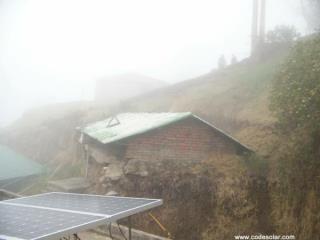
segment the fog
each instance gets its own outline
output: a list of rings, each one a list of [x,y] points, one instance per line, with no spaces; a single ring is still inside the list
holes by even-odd
[[[96,79],[122,73],[135,72],[171,83],[177,82],[209,72],[216,67],[218,57],[223,53],[229,61],[233,53],[239,59],[246,58],[250,52],[250,41],[252,0],[192,0],[188,1],[168,0],[155,1],[149,0],[106,0],[102,1],[56,0],[49,1],[45,0],[24,1],[14,0],[0,1],[0,85],[1,89],[0,102],[0,126],[4,126],[16,119],[25,111],[33,107],[50,103],[83,100],[92,100]],[[302,34],[306,32],[305,23],[300,13],[299,0],[267,0],[267,30],[278,24],[286,24],[295,25]],[[286,6],[289,1],[292,7]]]

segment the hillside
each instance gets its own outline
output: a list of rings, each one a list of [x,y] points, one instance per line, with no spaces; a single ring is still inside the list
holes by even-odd
[[[113,104],[117,102],[126,100],[135,96],[137,96],[156,89],[162,88],[168,85],[166,82],[150,77],[141,74],[133,73],[128,73],[106,77],[101,78],[96,81],[95,97],[95,101],[100,102],[108,102]]]
[[[269,53],[263,61],[245,60],[239,63],[221,70],[212,72],[199,77],[170,86],[115,104],[76,103],[64,105],[47,106],[30,112],[3,132],[1,141],[24,153],[31,158],[48,164],[55,173],[51,178],[60,178],[80,174],[81,170],[79,163],[81,152],[75,133],[75,128],[96,120],[100,120],[118,112],[141,112],[190,111],[236,137],[243,143],[255,150],[259,155],[268,156],[270,150],[267,143],[274,137],[272,131],[275,120],[268,109],[271,84],[274,74],[287,54],[287,48]],[[270,232],[272,228],[268,214],[269,204],[266,180],[258,175],[255,166],[257,161],[251,166],[251,160],[224,155],[216,156],[194,165],[186,166],[160,164],[155,168],[150,176],[142,179],[138,178],[129,178],[119,186],[119,192],[124,195],[158,197],[153,189],[157,189],[161,192],[166,204],[156,213],[176,239],[229,239],[235,234],[241,234],[251,232]],[[135,220],[137,227],[159,234],[164,234],[146,218],[140,217]],[[98,193],[106,193],[106,189],[100,189]]]

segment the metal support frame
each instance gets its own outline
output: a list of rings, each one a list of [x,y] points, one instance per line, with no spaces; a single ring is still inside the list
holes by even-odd
[[[129,232],[128,240],[132,240],[132,231],[131,233],[132,229],[132,225],[131,216],[129,216],[128,219],[128,234]]]

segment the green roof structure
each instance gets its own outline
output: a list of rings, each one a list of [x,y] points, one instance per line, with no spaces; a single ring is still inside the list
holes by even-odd
[[[90,124],[85,127],[80,129],[83,134],[87,135],[92,138],[103,144],[108,144],[114,142],[137,135],[145,133],[150,131],[179,121],[188,118],[194,118],[211,127],[216,131],[243,149],[247,151],[252,151],[247,147],[243,145],[235,139],[226,133],[207,122],[189,112],[167,112],[163,113],[124,113],[113,116],[101,121]]]
[[[136,135],[144,133],[149,131],[175,122],[186,118],[192,115],[190,112],[185,112],[183,113],[123,113],[89,125],[82,129],[82,132],[102,143],[105,144],[113,142]]]
[[[8,147],[3,145],[0,145],[0,184],[11,180],[16,179],[32,176],[41,174],[44,170],[44,168],[39,164],[14,151]]]

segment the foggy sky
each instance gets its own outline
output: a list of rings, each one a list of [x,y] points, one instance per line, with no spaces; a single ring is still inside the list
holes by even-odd
[[[136,72],[172,83],[203,74],[216,67],[217,58],[224,53],[228,61],[233,53],[240,59],[249,56],[251,22],[252,0],[149,0],[103,0],[99,1],[63,0],[0,0],[0,127],[19,117],[25,109],[49,103],[71,101],[83,99],[92,99],[95,80],[103,76],[129,72]],[[301,33],[305,33],[305,23],[300,13],[298,0],[267,0],[267,29],[271,29],[278,24],[286,24],[295,25]]]

